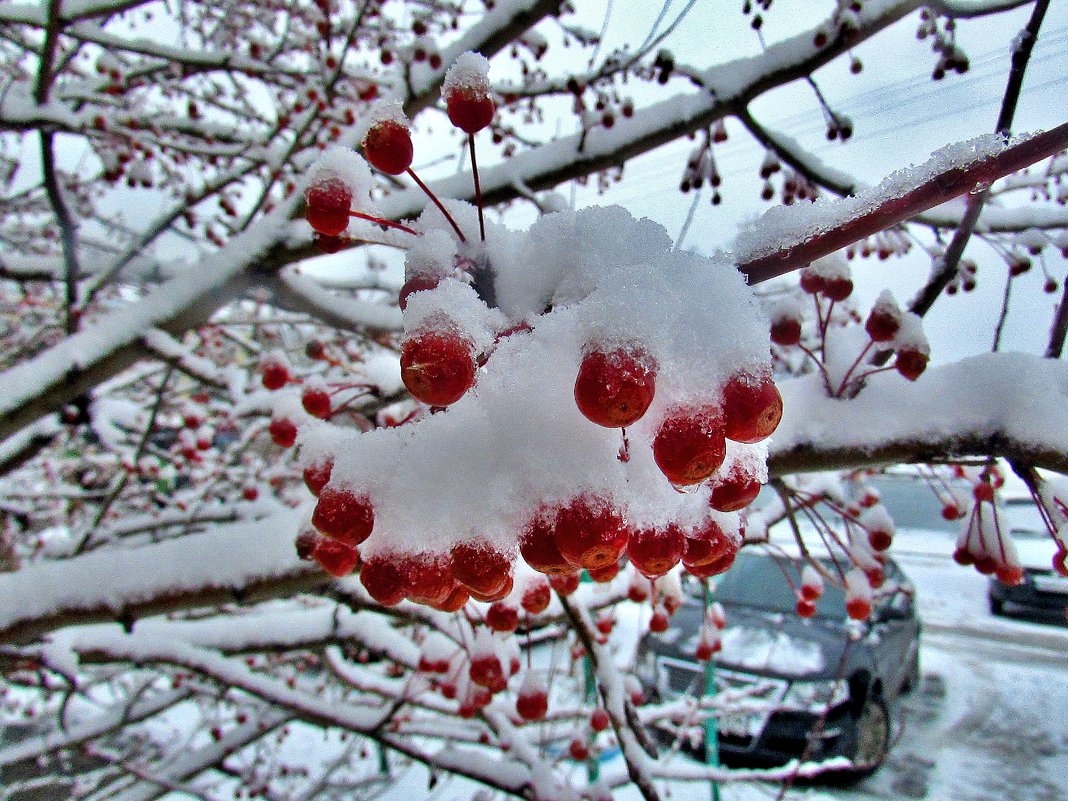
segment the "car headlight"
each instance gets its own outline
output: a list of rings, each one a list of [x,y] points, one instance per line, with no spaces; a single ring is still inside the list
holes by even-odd
[[[783,698],[782,703],[785,707],[818,713],[829,707],[833,707],[845,702],[849,697],[849,691],[848,682],[842,678],[836,680],[795,682],[791,684]]]

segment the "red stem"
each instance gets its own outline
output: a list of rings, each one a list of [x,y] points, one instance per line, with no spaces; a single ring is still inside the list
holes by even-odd
[[[349,216],[369,221],[400,230],[416,236],[420,235],[418,232],[402,224],[375,216],[352,210],[349,210]]]
[[[416,174],[409,166],[406,172],[430,199],[442,213],[455,231],[461,242],[466,243],[466,239],[456,222],[452,216],[433,192]]]
[[[476,157],[475,142],[473,133],[469,133],[468,138],[469,148],[478,214],[480,234],[480,239],[483,243],[486,239],[485,235],[484,218],[482,195]]]

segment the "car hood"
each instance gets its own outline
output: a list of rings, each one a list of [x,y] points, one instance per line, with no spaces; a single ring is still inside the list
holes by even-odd
[[[748,607],[726,606],[727,625],[721,635],[722,648],[716,655],[716,666],[771,677],[812,680],[837,677],[848,633],[845,623],[824,619],[803,619],[796,616]],[[692,661],[698,641],[703,610],[700,606],[685,606],[677,612],[668,631],[656,637],[649,645],[659,654]]]

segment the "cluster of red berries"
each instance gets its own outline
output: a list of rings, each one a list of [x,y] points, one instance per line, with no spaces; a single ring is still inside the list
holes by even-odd
[[[995,490],[1004,482],[999,474],[987,470],[973,487],[974,502],[957,542],[953,555],[954,561],[963,566],[973,565],[981,575],[994,575],[1003,585],[1019,585],[1023,581],[1024,571],[1019,562],[1014,545],[1008,531],[1003,529],[1003,524],[995,504]]]

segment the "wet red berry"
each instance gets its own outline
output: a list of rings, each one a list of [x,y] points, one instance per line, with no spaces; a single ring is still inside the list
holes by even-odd
[[[511,582],[511,562],[506,555],[487,543],[476,541],[459,542],[452,547],[450,554],[453,575],[456,580],[474,593],[484,596],[494,595]]]
[[[270,423],[268,429],[269,434],[275,444],[281,447],[286,448],[292,447],[295,443],[298,432],[296,425],[289,419],[285,417],[273,418]]]
[[[303,471],[303,475],[304,481],[310,492],[318,497],[329,481],[333,467],[333,459],[326,458],[306,466]]]
[[[447,114],[454,125],[467,133],[475,133],[490,125],[495,113],[495,104],[492,98],[484,91],[470,87],[457,87],[449,91],[446,100]]]
[[[338,578],[350,575],[360,564],[360,555],[356,548],[326,537],[318,537],[311,552],[311,556],[325,571]]]
[[[408,128],[400,122],[393,120],[385,120],[372,125],[363,141],[364,154],[370,164],[381,171],[393,175],[401,174],[410,168],[414,155],[414,149]]]
[[[554,529],[555,542],[562,556],[575,567],[593,569],[606,567],[616,562],[626,547],[629,532],[621,516],[605,500],[581,495],[557,513]]]
[[[432,290],[438,286],[443,278],[439,275],[422,273],[407,279],[399,291],[398,298],[398,305],[402,311],[406,309],[408,300],[411,295],[420,291]]]
[[[529,566],[536,571],[549,575],[561,575],[573,573],[575,568],[564,558],[556,544],[554,523],[555,513],[550,517],[543,511],[533,518],[520,538],[520,553]]]
[[[400,603],[405,597],[404,587],[405,582],[395,559],[391,556],[378,555],[369,559],[364,563],[360,573],[361,582],[368,593],[374,600],[384,606],[394,606]]]
[[[516,711],[524,720],[540,720],[545,717],[548,707],[547,693],[542,689],[518,693],[516,704]]]
[[[314,388],[306,388],[302,393],[302,405],[309,415],[324,420],[329,419],[331,412],[331,402],[329,394],[324,389]]]
[[[655,390],[656,362],[639,347],[628,347],[607,351],[596,349],[587,350],[582,360],[574,389],[576,404],[583,415],[596,424],[611,428],[622,428],[633,424],[643,416],[653,399]]]
[[[653,578],[663,575],[673,568],[681,560],[685,546],[685,539],[681,530],[676,525],[670,525],[660,528],[647,528],[634,531],[630,536],[626,549],[628,558],[637,570],[646,577]]]
[[[375,519],[374,509],[368,497],[357,493],[350,489],[331,486],[327,486],[321,492],[312,516],[312,523],[318,531],[327,536],[353,546],[358,545],[368,538],[373,530]]]
[[[900,374],[911,381],[915,381],[925,371],[929,357],[920,351],[908,349],[904,349],[898,352],[895,363],[895,367]]]
[[[499,601],[493,603],[487,611],[485,617],[486,625],[495,631],[500,632],[511,632],[517,630],[519,621],[518,611],[514,606]]]
[[[474,384],[476,366],[469,341],[455,334],[442,332],[428,331],[406,340],[403,346],[400,360],[402,381],[414,397],[430,406],[447,406],[459,400]]]
[[[718,411],[715,407],[677,409],[661,423],[653,440],[653,456],[659,468],[672,483],[680,485],[692,485],[704,480],[717,470],[722,463],[726,452],[722,421]]]
[[[770,374],[757,378],[736,373],[727,383],[724,389],[723,407],[724,435],[735,442],[755,443],[768,437],[778,427],[783,411],[782,399]]]
[[[535,615],[544,611],[548,606],[551,600],[551,589],[548,583],[544,578],[531,583],[527,588],[523,595],[521,603],[524,610],[529,614]]]
[[[716,483],[711,492],[709,502],[711,507],[721,512],[731,512],[740,510],[750,505],[757,497],[762,487],[761,483],[744,468],[736,464],[727,475]]]
[[[317,182],[308,187],[305,194],[306,205],[305,212],[306,219],[316,232],[326,237],[336,237],[345,231],[349,222],[349,213],[352,201],[352,193],[340,178],[331,178],[326,180]]]
[[[274,361],[269,361],[262,366],[261,380],[264,387],[270,390],[277,390],[283,387],[288,383],[290,376],[289,371],[285,364]]]

